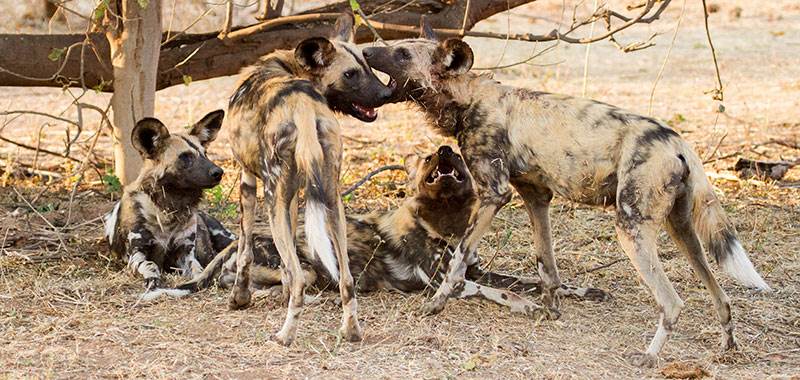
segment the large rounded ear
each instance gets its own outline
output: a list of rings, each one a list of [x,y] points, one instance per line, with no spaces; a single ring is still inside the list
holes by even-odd
[[[353,43],[354,39],[354,19],[352,15],[348,13],[344,13],[338,17],[335,23],[334,28],[334,33],[332,38],[341,41]]]
[[[143,157],[152,159],[157,157],[167,145],[167,140],[170,134],[166,126],[160,120],[153,118],[145,118],[136,123],[132,133],[131,138],[133,146],[138,150]]]
[[[203,146],[206,146],[215,139],[222,125],[223,119],[225,114],[223,110],[217,110],[209,113],[205,116],[192,127],[190,134],[198,138]]]
[[[436,49],[432,60],[434,65],[438,66],[440,73],[451,75],[456,75],[463,74],[469,71],[473,64],[474,60],[473,52],[467,43],[459,39],[451,38],[441,43]]]
[[[328,39],[320,37],[313,37],[300,42],[295,50],[295,57],[298,63],[307,70],[314,71],[329,65],[332,61],[335,54],[335,47]]]
[[[419,38],[422,38],[434,41],[437,41],[438,39],[430,24],[428,23],[425,15],[420,16],[420,34]]]

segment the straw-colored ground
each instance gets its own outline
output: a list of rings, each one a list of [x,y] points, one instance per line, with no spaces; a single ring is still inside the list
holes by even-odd
[[[7,161],[33,162],[33,154],[8,144],[0,145],[4,168],[0,186],[0,377],[295,378],[657,378],[676,364],[696,366],[715,378],[796,378],[800,375],[800,232],[800,170],[793,168],[781,182],[742,181],[729,170],[738,156],[760,159],[798,158],[800,151],[767,142],[774,139],[797,144],[800,139],[800,8],[791,1],[715,1],[719,8],[710,21],[725,84],[725,113],[704,92],[714,87],[713,67],[705,39],[700,2],[687,0],[686,13],[653,102],[652,115],[671,122],[708,162],[707,167],[752,259],[775,292],[755,295],[717,273],[732,301],[740,350],[723,354],[718,353],[719,328],[708,295],[664,234],[662,260],[686,307],[657,369],[644,370],[628,366],[624,354],[643,349],[655,330],[655,304],[624,257],[614,238],[612,212],[556,201],[552,213],[558,261],[564,281],[608,289],[614,298],[604,303],[561,301],[562,319],[541,323],[510,314],[498,306],[480,301],[451,301],[443,313],[429,318],[418,312],[426,296],[380,293],[359,295],[359,306],[366,333],[363,343],[339,343],[335,333],[341,315],[333,293],[323,293],[322,302],[307,308],[297,342],[288,350],[267,339],[281,324],[286,310],[273,298],[260,298],[250,310],[231,312],[226,309],[227,292],[215,289],[180,300],[165,300],[148,304],[136,302],[142,283],[109,260],[99,217],[111,208],[117,195],[109,193],[91,170],[70,203],[71,182],[12,176]],[[666,53],[682,2],[676,0],[660,22],[623,35],[624,41],[642,40],[659,31],[655,47],[627,55],[602,42],[590,50],[587,96],[645,113],[657,71]],[[435,135],[409,106],[384,106],[379,121],[369,125],[343,118],[347,137],[343,181],[348,185],[379,164],[397,163],[408,153],[429,151],[446,140]],[[562,46],[528,64],[497,71],[495,77],[505,83],[577,95],[582,94],[585,47]],[[481,255],[495,270],[533,275],[527,218],[517,198],[501,212],[483,243]],[[236,78],[222,78],[168,89],[158,94],[156,115],[175,128],[223,106]],[[560,16],[560,1],[542,1],[481,23],[478,28],[495,31],[544,29]],[[401,203],[403,174],[382,174],[347,200],[348,212],[382,209]],[[69,97],[55,89],[0,88],[0,108],[59,111],[69,105]],[[477,56],[476,68],[523,60],[542,45],[471,40]],[[34,144],[44,119],[23,116],[0,131],[3,136]],[[233,229],[236,215],[226,205],[239,198],[235,189],[229,198],[209,195],[209,206]],[[63,125],[46,126],[42,147],[63,148]],[[45,30],[41,25],[17,24],[1,15],[5,30]],[[213,147],[214,158],[228,160],[225,133]],[[229,160],[223,190],[230,190],[237,174]],[[84,100],[104,105],[108,97],[91,93]],[[45,168],[58,162],[41,155],[36,164]],[[102,155],[110,150],[105,135],[96,150]],[[49,168],[68,176],[74,165]],[[77,147],[73,155],[83,157],[85,149]],[[736,6],[742,7],[740,19],[733,14]]]

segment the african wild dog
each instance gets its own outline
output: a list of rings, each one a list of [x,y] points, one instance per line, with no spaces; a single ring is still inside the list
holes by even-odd
[[[214,140],[220,128],[224,115],[224,111],[218,110],[210,113],[194,125],[189,133],[170,133],[163,123],[153,118],[145,118],[137,123],[132,133],[132,142],[143,158],[143,165],[137,179],[125,187],[122,198],[105,218],[105,234],[113,253],[119,257],[127,257],[128,268],[144,276],[147,295],[152,296],[159,294],[154,290],[161,287],[161,275],[163,271],[177,270],[184,276],[191,277],[201,272],[203,268],[219,251],[228,246],[235,236],[229,232],[214,218],[198,210],[197,206],[202,198],[203,190],[218,185],[223,175],[223,170],[208,159],[204,150],[210,142]]]
[[[633,355],[632,362],[642,366],[653,366],[676,321],[683,304],[664,272],[657,256],[656,239],[660,227],[666,223],[668,231],[712,296],[722,327],[722,347],[728,349],[735,347],[728,297],[711,274],[700,241],[725,270],[746,286],[764,290],[770,289],[750,262],[705,175],[701,161],[688,144],[675,132],[658,121],[599,102],[505,86],[487,76],[470,73],[474,53],[467,44],[457,39],[435,42],[429,27],[423,25],[425,38],[403,40],[391,46],[364,48],[364,56],[374,69],[387,73],[397,85],[393,101],[412,101],[419,105],[439,133],[456,138],[479,189],[480,207],[454,253],[446,278],[425,308],[430,314],[441,311],[450,295],[462,284],[467,266],[476,264],[478,243],[497,211],[510,200],[513,188],[522,196],[533,227],[533,238],[546,308],[556,314],[553,291],[561,285],[553,255],[548,210],[553,194],[581,203],[616,207],[616,230],[621,246],[656,299],[660,313],[658,329],[646,353]]]
[[[333,111],[345,113],[368,122],[375,120],[377,114],[374,108],[384,103],[393,92],[382,84],[366,64],[360,50],[353,43],[352,16],[346,15],[337,19],[335,39],[311,38],[300,42],[294,51],[277,51],[262,58],[260,62],[242,74],[240,82],[230,101],[226,125],[231,134],[232,152],[242,169],[241,192],[241,239],[239,243],[236,282],[232,290],[229,304],[232,309],[244,308],[250,303],[249,272],[253,256],[253,232],[257,178],[264,183],[265,202],[272,231],[283,268],[284,292],[289,292],[289,305],[284,325],[275,337],[280,344],[289,345],[293,341],[302,309],[305,284],[295,246],[295,237],[299,190],[305,186],[307,242],[333,278],[338,278],[344,312],[340,332],[349,341],[359,341],[362,334],[356,315],[357,305],[347,258],[344,210],[339,195],[339,177],[342,149],[339,125]]]
[[[438,286],[443,279],[453,246],[463,234],[478,204],[472,178],[460,156],[447,146],[442,146],[439,150],[414,164],[408,164],[410,176],[409,183],[414,196],[404,201],[399,208],[387,212],[347,217],[349,266],[359,292],[368,292],[380,289],[415,292]],[[468,273],[469,279],[455,297],[481,297],[509,307],[512,312],[530,313],[536,308],[530,301],[508,290],[495,287],[506,287],[516,291],[538,292],[538,281],[475,270]],[[281,285],[280,260],[274,241],[267,232],[256,234],[251,284],[255,289]],[[231,286],[235,276],[235,242],[209,263],[203,274],[178,287],[194,291],[208,287],[215,278],[223,288]],[[298,249],[307,281],[322,289],[335,285],[335,279],[328,274],[323,264],[301,240]],[[591,289],[576,290],[580,294],[590,293]]]

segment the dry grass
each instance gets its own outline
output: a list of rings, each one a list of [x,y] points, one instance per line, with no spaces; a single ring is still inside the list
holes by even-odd
[[[339,343],[335,334],[340,314],[332,293],[323,294],[322,302],[307,308],[297,342],[288,350],[268,340],[286,312],[273,298],[261,298],[248,311],[228,312],[225,291],[214,289],[180,300],[165,300],[149,304],[137,303],[141,282],[108,260],[98,217],[111,208],[115,196],[106,193],[93,174],[78,192],[67,231],[57,236],[39,213],[58,229],[66,226],[70,194],[64,184],[6,176],[0,197],[0,377],[297,378],[661,378],[661,369],[643,370],[627,365],[624,354],[644,348],[655,329],[654,303],[626,260],[588,274],[588,270],[624,257],[615,240],[610,212],[557,201],[552,211],[557,256],[564,281],[608,289],[615,297],[604,304],[563,299],[561,320],[541,323],[510,314],[496,305],[474,300],[451,302],[442,314],[429,318],[418,313],[426,295],[375,293],[358,297],[366,334],[363,343]],[[662,235],[662,260],[686,306],[673,337],[662,353],[661,368],[680,368],[680,363],[694,363],[716,378],[788,378],[800,375],[800,259],[800,170],[793,168],[782,182],[738,181],[730,173],[735,153],[758,159],[796,158],[800,151],[762,143],[774,138],[797,142],[800,135],[800,68],[796,64],[800,17],[790,1],[777,1],[761,7],[742,1],[723,1],[711,21],[726,83],[726,112],[720,115],[704,91],[713,88],[713,70],[699,22],[700,9],[689,8],[656,98],[654,116],[671,121],[704,157],[728,157],[707,166],[753,260],[776,292],[762,295],[740,289],[721,273],[717,274],[731,298],[740,350],[718,354],[719,330],[709,297],[667,237]],[[355,139],[346,141],[345,185],[375,167],[400,161],[406,153],[428,151],[444,141],[419,122],[419,115],[403,105],[384,107],[378,123],[367,125],[343,118],[346,134]],[[654,48],[626,56],[603,44],[591,48],[590,96],[645,113],[650,87],[671,36],[667,32]],[[492,268],[518,274],[533,274],[528,224],[518,198],[503,210],[481,245],[484,261],[498,253]],[[580,93],[583,48],[572,46],[542,57],[538,63],[565,61],[556,67],[518,66],[495,74],[499,81],[570,94]],[[157,114],[176,127],[224,105],[234,78],[222,78],[159,92]],[[348,212],[383,209],[402,201],[402,173],[383,173],[348,199]],[[0,100],[6,108],[58,107],[68,103],[56,90],[0,89]],[[523,30],[546,25],[523,15],[559,16],[550,1],[518,10],[511,27]],[[493,65],[503,48],[503,42],[473,41],[480,66]],[[42,119],[22,118],[9,136],[32,139]],[[625,37],[639,39],[654,31],[668,32],[679,11],[674,8],[661,24]],[[525,59],[531,45],[511,44],[503,61]],[[32,156],[7,145],[0,148],[3,158],[24,161]],[[219,160],[229,159],[224,134],[211,150]],[[504,32],[507,19],[501,15],[480,27]],[[229,189],[236,178],[228,160],[224,189]],[[742,5],[742,19],[732,19],[728,11]],[[35,213],[15,194],[14,188],[37,208]],[[105,95],[91,95],[89,101],[105,101]],[[58,147],[57,138],[44,140]],[[233,227],[233,218],[222,216]]]

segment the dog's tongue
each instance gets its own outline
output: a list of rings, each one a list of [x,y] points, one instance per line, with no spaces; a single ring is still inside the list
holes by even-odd
[[[377,111],[373,108],[367,107],[354,103],[353,102],[353,107],[365,116],[369,118],[375,118],[377,115]]]

